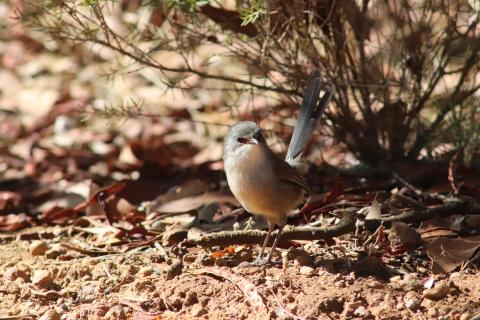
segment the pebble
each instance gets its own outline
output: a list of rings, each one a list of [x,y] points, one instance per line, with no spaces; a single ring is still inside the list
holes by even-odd
[[[63,251],[59,249],[53,249],[55,248],[51,249],[50,249],[45,252],[45,257],[49,259],[55,259],[61,255],[62,255]]]
[[[227,262],[225,258],[224,257],[220,257],[214,260],[215,265],[219,267],[226,266],[227,264]]]
[[[468,320],[473,319],[472,314],[468,312],[464,312],[466,313],[462,313],[459,318],[459,320]]]
[[[416,292],[414,291],[408,291],[403,298],[403,301],[405,305],[408,309],[413,311],[419,308],[421,303],[420,298]]]
[[[438,309],[436,308],[428,308],[427,315],[431,318],[437,318],[439,314]]]
[[[429,289],[425,289],[422,294],[424,298],[427,298],[433,300],[438,300],[442,299],[446,297],[450,291],[449,286],[444,282],[438,282],[433,288]]]
[[[47,244],[44,241],[40,240],[36,240],[31,243],[29,247],[29,252],[30,252],[32,256],[37,256],[44,255],[48,248]]]
[[[314,272],[316,270],[311,267],[307,266],[302,266],[300,269],[300,274],[305,275],[312,275]]]
[[[417,274],[413,273],[405,274],[402,280],[402,284],[405,286],[406,290],[413,290],[420,287],[422,285],[420,280],[419,279]]]
[[[297,248],[292,248],[288,250],[287,255],[287,259],[289,260],[293,260],[295,264],[299,265],[300,266],[307,266],[311,267],[313,265],[313,261],[309,254],[305,250]]]
[[[139,274],[144,277],[150,276],[153,272],[153,268],[149,266],[145,267],[143,267],[139,270]]]
[[[355,308],[354,315],[364,318],[365,318],[370,316],[370,312],[363,306],[361,306],[356,309]]]
[[[52,284],[53,280],[52,276],[49,271],[45,270],[36,270],[33,275],[32,279],[32,283],[38,287],[41,288],[46,288],[50,286]]]
[[[106,319],[125,319],[125,311],[123,307],[119,305],[116,305],[109,309],[105,316]]]
[[[193,305],[191,311],[191,315],[194,317],[198,317],[206,314],[207,313],[205,309],[204,308],[201,303],[197,303]]]
[[[15,266],[7,269],[4,274],[5,279],[9,280],[10,281],[14,281],[19,278],[24,280],[24,282],[27,282],[29,278],[27,273],[25,270]]]
[[[183,229],[172,229],[164,232],[162,236],[162,245],[166,247],[175,245],[176,244],[182,241],[187,238],[188,232],[187,230]]]
[[[51,309],[49,310],[48,310],[37,320],[60,320],[61,317],[60,316],[55,310]]]

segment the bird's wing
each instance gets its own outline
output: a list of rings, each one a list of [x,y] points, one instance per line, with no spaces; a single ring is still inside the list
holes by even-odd
[[[295,169],[282,159],[276,156],[275,155],[274,166],[274,171],[277,177],[282,181],[289,184],[296,186],[300,188],[310,194],[310,189],[303,178],[296,169]]]

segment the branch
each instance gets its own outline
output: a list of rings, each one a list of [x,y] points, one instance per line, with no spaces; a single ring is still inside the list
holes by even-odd
[[[407,223],[416,223],[425,221],[437,217],[446,217],[457,214],[468,215],[476,215],[480,214],[480,202],[470,199],[460,199],[440,205],[428,207],[427,209],[415,209],[407,211],[397,215],[391,215],[383,217],[379,219],[371,219],[365,220],[365,225],[368,230],[376,230],[382,223],[388,227],[393,221],[401,221]]]
[[[267,231],[253,230],[242,230],[238,231],[225,231],[203,235],[197,239],[190,239],[183,242],[182,245],[187,247],[196,245],[204,247],[223,246],[238,244],[262,244],[267,234]],[[315,240],[326,239],[342,235],[354,231],[355,227],[355,220],[351,215],[347,215],[337,224],[326,228],[314,227],[300,227],[286,226],[281,235],[280,243],[284,243],[290,240]],[[272,243],[278,231],[272,232],[271,243]]]

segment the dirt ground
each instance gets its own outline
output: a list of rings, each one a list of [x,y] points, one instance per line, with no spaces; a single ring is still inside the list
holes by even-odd
[[[122,254],[87,255],[73,251],[58,243],[76,239],[68,228],[38,228],[24,231],[16,236],[2,236],[0,248],[0,319],[60,319],[130,319],[462,319],[472,319],[480,310],[480,283],[478,270],[471,268],[446,275],[432,276],[421,252],[412,252],[395,257],[386,264],[381,264],[373,258],[365,258],[342,248],[342,242],[331,246],[309,243],[290,251],[281,248],[282,257],[276,256],[278,264],[264,269],[239,262],[238,257],[250,261],[258,246],[238,246],[223,256],[212,259],[212,254],[193,247],[183,257],[183,261],[171,259],[161,246],[144,247]],[[45,240],[20,240],[39,236]]]

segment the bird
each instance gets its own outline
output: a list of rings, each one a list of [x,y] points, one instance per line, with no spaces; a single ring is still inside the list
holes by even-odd
[[[259,125],[251,121],[242,121],[235,124],[230,128],[224,140],[224,169],[230,190],[245,210],[252,214],[263,216],[267,220],[269,228],[259,254],[254,263],[260,265],[269,264],[287,220],[287,214],[298,206],[309,192],[309,187],[297,169],[301,164],[301,156],[315,129],[326,107],[334,95],[335,89],[334,84],[320,81],[320,73],[319,69],[314,69],[310,75],[307,87],[304,94],[298,118],[290,141],[285,160],[276,155],[269,147]],[[275,226],[278,226],[278,232],[267,258],[263,260],[263,255]],[[322,87],[325,92],[320,99],[320,94]]]

